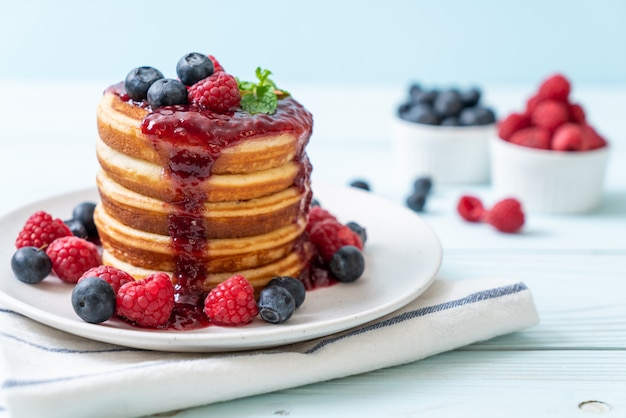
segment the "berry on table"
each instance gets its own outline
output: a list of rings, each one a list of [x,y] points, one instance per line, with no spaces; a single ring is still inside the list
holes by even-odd
[[[517,233],[522,227],[524,225],[525,219],[521,204],[517,199],[511,198],[507,198],[495,204],[485,215],[485,222],[491,225],[501,232],[508,233]]]
[[[38,211],[27,219],[22,229],[18,234],[15,243],[16,248],[20,248],[26,246],[30,246],[42,248],[48,245],[58,238],[72,235],[72,232],[66,224],[60,219],[53,218],[52,216],[44,211]]]
[[[134,281],[134,278],[128,273],[112,266],[100,265],[101,266],[94,267],[84,272],[77,282],[79,283],[87,277],[97,277],[105,281],[111,285],[116,294],[121,286],[127,283]]]
[[[291,292],[286,288],[278,286],[267,286],[260,292],[258,306],[259,315],[264,321],[275,324],[279,324],[288,320],[293,314],[296,308],[294,298]]]
[[[199,81],[190,87],[188,93],[188,101],[202,108],[209,109],[213,111],[223,113],[239,106],[241,102],[241,96],[236,79],[231,75],[221,71]]]
[[[432,186],[432,178],[428,176],[422,176],[417,178],[416,178],[413,184],[413,190],[421,192],[425,194],[429,194],[431,190]]]
[[[258,314],[258,307],[254,297],[254,287],[241,275],[234,275],[211,290],[207,296],[204,303],[204,311],[211,323],[220,325],[235,326],[244,325],[252,321],[254,317]]]
[[[97,246],[87,240],[73,236],[67,236],[56,239],[47,247],[46,252],[51,259],[53,272],[62,280],[71,283],[76,283],[83,273],[93,267],[101,265],[101,258]]]
[[[360,249],[354,246],[348,245],[339,248],[333,255],[329,263],[329,268],[334,277],[341,282],[353,282],[362,276],[365,268],[365,259]]]
[[[207,55],[195,52],[191,52],[182,57],[178,62],[176,68],[176,72],[181,82],[188,86],[190,86],[214,74],[215,68],[213,60]]]
[[[40,282],[48,276],[52,270],[52,263],[46,252],[37,247],[25,246],[18,249],[13,255],[11,259],[11,267],[14,274],[20,281],[30,284],[35,284]]]
[[[411,194],[407,197],[406,202],[407,207],[416,212],[423,212],[429,194],[432,187],[432,179],[427,176],[423,176],[416,179],[413,184],[413,190]]]
[[[114,290],[111,285],[104,280],[97,277],[86,277],[78,283],[73,289],[71,297],[71,302],[74,310],[78,316],[86,322],[96,324],[101,323],[111,318],[116,313],[116,295]]]
[[[132,100],[139,101],[145,100],[147,97],[147,93],[150,86],[157,80],[164,78],[163,74],[158,70],[149,66],[136,67],[128,73],[125,79],[124,86],[128,95]]]
[[[371,187],[369,183],[365,180],[359,179],[357,179],[350,182],[349,186],[354,188],[363,189],[361,190],[371,191]]]
[[[169,276],[166,273],[161,272],[154,273],[141,280],[129,282],[122,285],[117,292],[116,298],[117,314],[131,322],[143,327],[158,327],[166,324],[172,312],[174,305],[174,287]]]
[[[267,284],[266,287],[276,286],[284,288],[290,292],[294,299],[295,308],[299,308],[305,300],[306,294],[306,289],[302,281],[290,276],[280,276],[272,278]]]
[[[147,95],[148,104],[154,108],[182,104],[187,104],[187,90],[184,84],[178,80],[166,78],[162,78],[153,83],[148,90]]]
[[[457,204],[457,211],[461,217],[465,220],[469,222],[478,222],[482,221],[485,214],[485,209],[480,199],[474,196],[464,195],[459,200]]]

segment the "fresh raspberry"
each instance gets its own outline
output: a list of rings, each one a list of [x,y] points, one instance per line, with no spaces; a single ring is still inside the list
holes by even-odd
[[[480,199],[474,196],[464,195],[459,200],[457,206],[457,211],[461,217],[465,220],[469,222],[478,222],[482,221],[485,214],[485,210],[483,205]]]
[[[548,130],[538,127],[529,127],[518,131],[513,134],[510,139],[509,142],[519,145],[539,149],[550,149],[551,140],[550,133]]]
[[[208,55],[208,58],[213,62],[214,68],[214,73],[217,72],[223,72],[224,70],[224,69],[220,63],[218,61],[213,55]]]
[[[587,145],[587,150],[592,150],[600,148],[607,146],[607,142],[605,138],[600,135],[594,128],[587,124],[583,124],[582,127],[583,133],[586,139]]]
[[[188,96],[189,102],[203,108],[209,109],[216,112],[225,112],[240,105],[241,98],[236,79],[231,75],[222,71],[214,73],[210,76],[197,82],[188,89]]]
[[[543,101],[539,96],[535,95],[534,95],[527,100],[526,106],[525,113],[529,115],[532,115],[539,104]]]
[[[161,272],[154,273],[141,280],[129,282],[124,284],[119,288],[116,298],[117,314],[125,318],[131,322],[144,327],[158,327],[166,324],[172,312],[174,305],[174,287],[170,278],[166,273]]]
[[[575,123],[582,124],[586,123],[586,117],[584,109],[581,104],[576,103],[572,103],[574,104],[569,104],[569,115],[570,121],[574,122]]]
[[[569,108],[568,104],[554,100],[546,100],[539,103],[531,115],[531,118],[533,125],[544,128],[552,132],[561,125],[569,121]]]
[[[569,80],[561,74],[554,74],[546,79],[540,84],[537,95],[544,100],[554,100],[564,102],[566,102],[570,93],[571,87]]]
[[[517,200],[513,198],[507,198],[495,204],[485,215],[485,221],[497,229],[498,231],[506,233],[514,233],[520,230],[524,224],[525,218],[522,208],[521,203]]]
[[[506,140],[510,140],[511,136],[516,132],[524,128],[529,127],[531,123],[529,115],[526,113],[512,113],[502,120],[498,122],[498,133],[499,137]]]
[[[46,248],[46,254],[51,258],[53,271],[61,280],[71,283],[76,283],[83,274],[86,271],[101,264],[101,258],[97,246],[90,242],[82,238],[73,236],[65,236],[55,240]]]
[[[553,150],[562,151],[583,151],[589,149],[588,140],[588,136],[584,135],[583,130],[581,125],[573,123],[565,123],[556,130],[552,138],[551,147]]]
[[[363,249],[363,244],[359,236],[351,229],[347,226],[340,223],[332,219],[326,219],[315,224],[311,230],[309,236],[311,241],[324,261],[328,262],[339,248],[346,245],[351,245],[356,247],[361,250]]]
[[[309,212],[308,220],[306,230],[309,234],[312,229],[317,223],[322,221],[328,219],[338,222],[337,218],[328,211],[319,206],[313,206]]]
[[[15,245],[18,249],[23,247],[30,246],[42,248],[48,245],[58,238],[73,235],[68,226],[60,219],[55,219],[49,214],[43,211],[38,211],[28,218],[15,241]]]
[[[101,266],[94,267],[88,270],[79,278],[78,282],[87,277],[97,277],[103,279],[111,285],[116,294],[121,286],[126,283],[134,281],[134,278],[128,273],[112,266],[100,265]]]
[[[254,295],[254,287],[241,275],[234,275],[211,290],[207,296],[204,303],[204,311],[211,322],[220,325],[237,326],[246,324],[252,321],[254,317],[258,314],[258,307]]]

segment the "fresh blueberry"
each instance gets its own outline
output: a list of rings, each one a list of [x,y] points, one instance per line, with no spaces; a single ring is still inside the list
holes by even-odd
[[[164,78],[163,74],[158,70],[152,67],[146,66],[138,67],[130,71],[126,77],[124,85],[127,93],[132,100],[139,101],[145,100],[147,97],[147,92],[149,88],[155,81]]]
[[[439,125],[440,119],[436,112],[429,106],[423,104],[419,104],[413,106],[408,110],[400,115],[401,118],[410,122],[432,125]]]
[[[367,237],[366,229],[356,222],[351,221],[346,223],[346,227],[347,226],[354,232],[358,235],[361,240],[362,243],[365,244]]]
[[[214,65],[211,59],[207,55],[194,52],[187,54],[179,60],[176,67],[176,71],[179,78],[185,85],[190,86],[214,73]]]
[[[413,190],[417,192],[421,192],[425,195],[427,195],[430,191],[432,187],[432,181],[431,177],[426,176],[422,176],[415,179],[413,186]]]
[[[414,104],[422,104],[432,106],[439,94],[439,90],[419,90],[421,91],[416,91],[411,94],[411,102]]]
[[[64,222],[69,228],[73,235],[84,239],[88,239],[89,237],[87,230],[84,224],[78,220],[75,219],[65,220]]]
[[[72,220],[80,222],[84,227],[89,238],[93,238],[98,236],[98,232],[94,220],[94,212],[96,204],[92,202],[83,202],[74,207],[72,213]]]
[[[479,88],[474,87],[467,90],[461,91],[461,97],[464,107],[473,107],[477,105],[481,97],[481,92]]]
[[[463,104],[460,93],[456,90],[452,89],[443,91],[439,94],[437,96],[433,104],[433,110],[442,118],[458,116],[463,108]]]
[[[292,295],[294,299],[295,304],[295,308],[299,308],[305,300],[306,294],[306,289],[302,281],[290,276],[279,276],[275,277],[269,281],[266,287],[275,286],[283,287],[289,291]]]
[[[347,245],[339,248],[333,255],[329,263],[329,268],[334,277],[341,282],[353,282],[363,275],[365,267],[365,260],[362,252],[356,246]]]
[[[350,186],[356,188],[368,191],[372,190],[368,182],[364,180],[355,180],[350,183]]]
[[[36,247],[27,246],[18,249],[13,255],[11,259],[11,267],[16,277],[22,282],[30,284],[35,284],[40,282],[50,274],[52,269],[52,263],[46,252]]]
[[[416,212],[423,212],[425,205],[427,199],[426,194],[420,191],[415,191],[406,199],[406,203],[408,207],[412,210]]]
[[[444,118],[441,122],[441,126],[461,126],[461,124],[458,117],[454,116]]]
[[[260,292],[258,304],[259,314],[264,321],[275,324],[279,324],[284,322],[292,316],[295,310],[295,301],[290,291],[283,287],[277,286],[270,286],[265,288]]]
[[[315,198],[313,198],[310,203],[310,207],[319,206],[321,206],[321,203]]]
[[[490,124],[495,122],[495,116],[494,112],[490,109],[480,106],[475,106],[477,107],[467,108],[462,111],[459,117],[460,123],[464,126],[470,126],[485,125]]]
[[[86,277],[78,282],[72,291],[71,300],[72,305],[77,315],[86,322],[95,324],[103,322],[111,318],[116,310],[116,295],[112,286],[104,280],[97,277]]]
[[[414,83],[409,86],[409,97],[413,98],[414,97],[419,96],[422,92],[423,94],[423,89],[421,85],[417,83]]]
[[[182,104],[186,104],[188,95],[187,90],[184,84],[177,80],[164,78],[156,81],[150,87],[147,94],[147,99],[150,105],[154,108]]]

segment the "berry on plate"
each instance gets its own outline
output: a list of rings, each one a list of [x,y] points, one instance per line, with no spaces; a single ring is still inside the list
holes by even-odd
[[[109,319],[115,314],[116,308],[116,295],[114,290],[111,285],[104,280],[97,277],[86,277],[78,283],[73,289],[71,297],[71,302],[74,310],[78,316],[86,322],[97,324],[105,321]]]
[[[295,305],[295,309],[301,306],[305,299],[306,294],[306,290],[303,282],[294,277],[288,276],[279,276],[271,279],[265,287],[276,286],[282,287],[288,290],[292,295],[294,299]]]
[[[166,324],[172,312],[174,305],[174,287],[169,276],[165,273],[161,272],[152,274],[141,280],[129,282],[122,285],[119,289],[116,296],[117,314],[131,322],[143,327],[158,327]]]
[[[54,274],[62,280],[71,283],[76,283],[83,273],[93,267],[101,265],[101,258],[97,246],[85,239],[73,236],[67,236],[56,239],[47,247],[46,252],[51,260]]]
[[[58,238],[68,236],[72,236],[72,232],[66,224],[60,219],[53,218],[52,216],[44,211],[38,211],[29,217],[22,229],[18,234],[15,244],[16,248],[31,246],[39,248],[43,248],[51,243]]]
[[[346,245],[339,248],[333,255],[329,263],[329,268],[334,277],[341,282],[353,282],[362,276],[365,268],[365,259],[360,249],[351,245]]]
[[[264,321],[275,324],[279,324],[288,320],[293,314],[296,308],[294,299],[292,293],[284,287],[278,286],[266,286],[260,293],[258,305],[259,315]]]
[[[254,297],[254,287],[248,282],[246,278],[240,275],[234,275],[211,290],[207,296],[204,303],[204,311],[211,323],[220,325],[235,326],[244,325],[252,321],[254,317],[258,314],[258,307]]]
[[[121,286],[129,282],[133,282],[134,278],[128,273],[112,266],[100,265],[101,266],[94,267],[84,272],[77,282],[78,284],[87,277],[97,277],[104,280],[111,285],[116,294]]]
[[[37,247],[27,246],[18,249],[13,255],[11,259],[11,267],[14,274],[20,281],[30,284],[35,284],[40,282],[48,276],[52,270],[52,263],[46,252]]]
[[[313,244],[324,261],[328,262],[339,248],[345,245],[351,245],[356,247],[361,250],[363,249],[363,244],[357,234],[347,226],[331,219],[327,219],[317,223],[312,227],[309,235],[311,243]]]

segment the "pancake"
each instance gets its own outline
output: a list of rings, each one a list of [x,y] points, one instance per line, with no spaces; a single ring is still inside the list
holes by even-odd
[[[284,275],[297,277],[307,269],[313,252],[304,235],[311,197],[310,182],[311,167],[305,149],[312,132],[312,117],[306,109],[291,97],[280,99],[275,114],[251,114],[239,109],[225,113],[217,113],[189,105],[167,106],[152,110],[147,103],[129,100],[121,83],[106,89],[97,109],[98,137],[96,152],[101,169],[96,178],[101,199],[94,214],[103,249],[103,263],[126,270],[138,280],[158,271],[169,273],[179,293],[206,292],[234,274],[242,274],[252,283],[257,293],[272,277]]]

